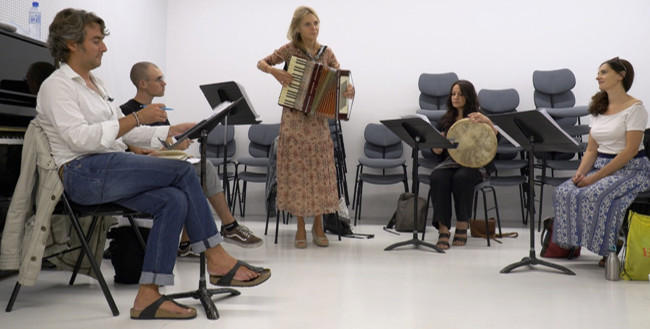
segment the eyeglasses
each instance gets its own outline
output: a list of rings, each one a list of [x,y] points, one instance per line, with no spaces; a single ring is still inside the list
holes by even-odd
[[[155,81],[159,83],[161,83],[165,82],[165,77],[163,76],[161,76],[155,79],[148,79],[145,81]]]

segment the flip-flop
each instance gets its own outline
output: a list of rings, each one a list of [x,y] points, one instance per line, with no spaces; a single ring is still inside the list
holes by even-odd
[[[251,287],[256,286],[264,282],[270,278],[271,274],[270,269],[252,266],[240,260],[238,260],[234,267],[227,273],[223,276],[215,275],[210,274],[210,283],[214,285],[220,286],[231,287]],[[246,281],[242,281],[234,279],[235,274],[240,266],[244,266],[253,271],[260,274],[259,276],[253,279]]]
[[[131,307],[130,314],[131,319],[144,320],[160,319],[181,320],[193,319],[198,315],[195,308],[177,303],[166,295],[162,295],[160,298],[142,310],[136,310]],[[178,306],[183,308],[192,310],[193,312],[188,313],[184,314],[179,314],[168,311],[160,308],[160,306],[166,301],[170,301]]]

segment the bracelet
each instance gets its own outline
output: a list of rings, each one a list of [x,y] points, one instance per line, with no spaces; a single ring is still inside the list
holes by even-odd
[[[139,127],[141,125],[140,122],[139,118],[136,112],[132,112],[132,113],[136,120],[136,127]]]

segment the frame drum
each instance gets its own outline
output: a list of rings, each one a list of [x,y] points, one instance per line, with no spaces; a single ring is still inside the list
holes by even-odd
[[[472,123],[467,117],[458,121],[451,126],[446,136],[451,141],[458,144],[458,148],[447,150],[452,159],[462,166],[473,168],[479,168],[485,166],[495,157],[497,148],[497,139],[491,127],[485,123]]]

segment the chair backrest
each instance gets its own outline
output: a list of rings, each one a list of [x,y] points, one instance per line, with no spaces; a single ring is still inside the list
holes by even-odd
[[[370,158],[401,158],[403,151],[403,147],[401,139],[384,125],[373,123],[369,123],[364,130],[364,137],[366,141],[364,147],[364,154]]]
[[[501,89],[497,90],[485,89],[480,90],[478,94],[479,103],[483,111],[489,115],[516,112],[520,102],[519,93],[514,89],[510,88],[508,89]],[[503,150],[506,148],[513,148],[512,144],[505,138],[501,138],[498,145],[499,145],[495,159],[498,160],[509,160],[513,159],[517,156],[518,152],[515,151],[511,152]]]
[[[224,141],[224,125],[219,124],[209,133],[207,137],[206,150],[206,157],[216,157],[218,158],[223,157],[224,147],[224,143],[227,147],[227,154],[228,158],[232,157],[236,151],[236,142],[234,138],[235,131],[235,127],[231,125],[228,126],[226,132],[225,136],[226,144]]]
[[[446,100],[453,83],[459,79],[456,73],[451,72],[449,73],[424,73],[420,75],[418,82],[418,86],[421,93],[419,99],[420,108],[427,110],[446,110]]]
[[[269,157],[271,145],[279,134],[280,125],[279,123],[273,124],[265,124],[261,124],[251,125],[248,131],[248,137],[250,141],[249,146],[249,154],[253,157]]]
[[[533,84],[535,89],[534,94],[534,103],[537,108],[556,108],[571,107],[575,106],[575,97],[572,90],[575,87],[576,81],[574,74],[568,69],[557,69],[559,70],[541,71],[537,70],[533,72]]]
[[[479,91],[478,96],[479,103],[483,111],[487,114],[497,114],[515,112],[520,102],[519,94],[515,89],[509,88],[511,89],[490,90],[492,89],[483,89]]]

